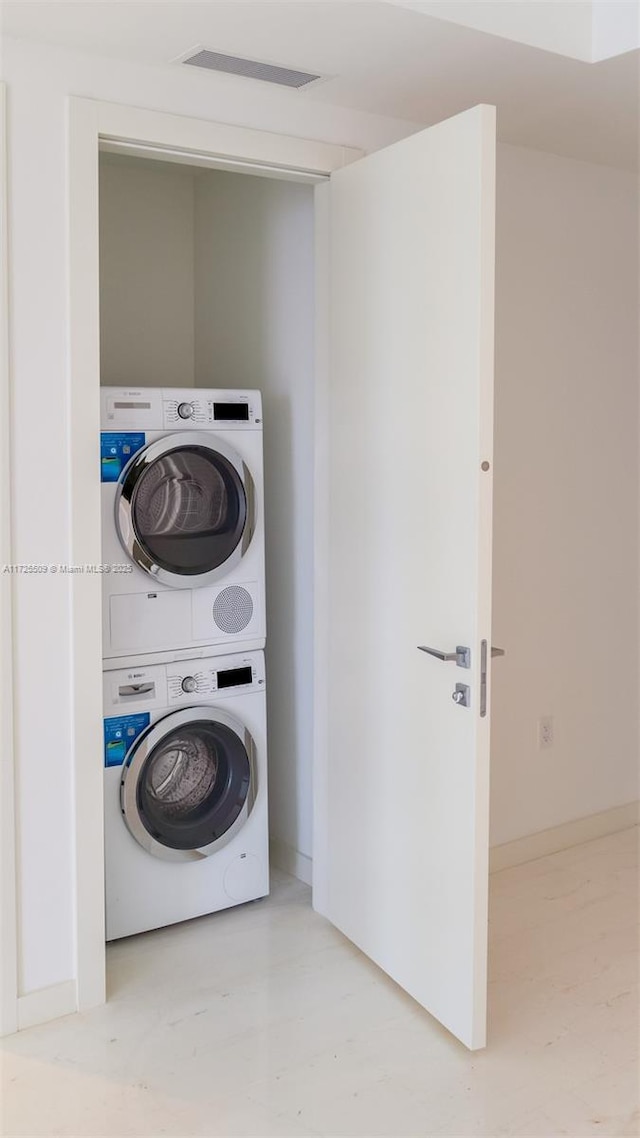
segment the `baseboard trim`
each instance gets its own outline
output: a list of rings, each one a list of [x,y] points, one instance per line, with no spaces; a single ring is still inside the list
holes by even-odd
[[[312,885],[312,859],[280,839],[272,838],[270,843],[271,864],[308,885]]]
[[[640,803],[637,801],[574,820],[491,848],[489,858],[490,872],[495,872],[522,864],[598,838],[606,836],[637,825],[640,820]]]
[[[572,847],[576,845],[630,828],[640,823],[640,802],[636,801],[559,825],[509,842],[491,847],[489,854],[489,864],[491,873],[516,866]],[[299,879],[308,885],[312,885],[312,859],[298,851],[283,840],[272,838],[270,842],[270,851],[272,864],[283,871]]]
[[[30,993],[18,998],[17,1005],[17,1019],[19,1031],[77,1012],[77,986],[75,980],[68,980]]]

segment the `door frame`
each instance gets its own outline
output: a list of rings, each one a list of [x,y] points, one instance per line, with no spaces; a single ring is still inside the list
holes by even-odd
[[[0,908],[2,914],[2,943],[0,947],[0,1035],[10,1034],[18,1029],[18,936],[15,772],[13,691],[14,647],[13,643],[14,599],[13,576],[9,573],[0,577],[0,716],[2,723],[2,760],[0,764]],[[10,419],[11,415],[10,358],[8,304],[7,111],[7,92],[5,83],[0,81],[0,562],[4,565],[12,564],[11,487]]]
[[[100,148],[189,164],[315,183],[323,182],[333,171],[359,158],[362,150],[84,98],[68,98],[69,354],[70,437],[75,440],[70,452],[70,559],[73,564],[98,564],[101,559],[100,486],[96,447],[100,429],[99,378],[99,235],[98,158]],[[87,757],[102,754],[102,717],[101,587],[99,574],[78,574],[73,577],[71,630],[73,701],[71,724],[74,780],[74,881],[77,1009],[81,1011],[106,1001],[105,972],[104,861],[103,832],[103,768],[100,762],[86,762]]]

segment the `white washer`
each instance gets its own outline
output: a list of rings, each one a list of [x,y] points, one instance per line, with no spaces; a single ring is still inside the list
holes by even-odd
[[[133,660],[127,668],[104,672],[104,787],[106,910],[107,940],[111,940],[207,914],[266,895],[269,890],[265,671],[262,651],[215,656],[207,655],[141,667]]]
[[[103,577],[103,659],[108,660],[204,644],[224,650],[265,645],[263,465],[261,396],[257,391],[103,388],[101,394],[102,565]]]

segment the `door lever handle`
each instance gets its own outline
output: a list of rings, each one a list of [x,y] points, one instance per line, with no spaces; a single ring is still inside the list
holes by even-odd
[[[465,646],[457,646],[454,652],[444,652],[437,649],[425,646],[417,646],[419,650],[428,654],[443,662],[455,662],[457,666],[468,669],[471,665],[471,656],[470,649]]]
[[[505,656],[506,653],[504,649],[498,647],[492,646],[491,649],[491,656],[492,658]]]

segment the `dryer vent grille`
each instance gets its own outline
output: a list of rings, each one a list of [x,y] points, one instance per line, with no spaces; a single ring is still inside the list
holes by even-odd
[[[249,59],[234,56],[202,48],[189,57],[181,60],[184,64],[252,79],[256,79],[295,89],[299,89],[321,78],[319,75]]]
[[[224,588],[218,595],[213,606],[213,617],[215,625],[223,632],[229,634],[236,634],[244,630],[251,621],[253,614],[253,600],[248,590],[240,586],[231,586]]]

